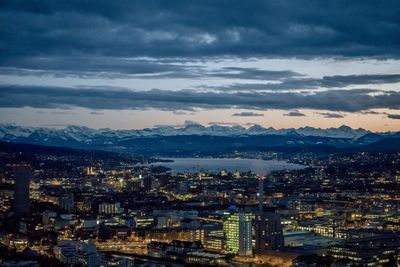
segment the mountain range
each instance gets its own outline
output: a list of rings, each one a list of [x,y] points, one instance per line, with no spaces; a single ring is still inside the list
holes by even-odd
[[[322,145],[342,148],[370,146],[378,142],[395,142],[391,149],[396,148],[397,143],[400,139],[400,132],[375,133],[361,128],[353,129],[344,125],[340,127],[324,129],[310,127],[281,129],[265,128],[259,125],[254,125],[250,127],[212,125],[207,127],[196,123],[186,123],[181,127],[167,126],[162,126],[137,130],[115,130],[106,128],[102,129],[96,129],[80,126],[69,126],[61,128],[23,127],[12,124],[0,124],[0,140],[8,142],[36,144],[77,148],[110,150],[115,151],[142,152],[151,151],[155,153],[161,153],[171,151],[186,151],[223,150],[275,147],[311,146]]]

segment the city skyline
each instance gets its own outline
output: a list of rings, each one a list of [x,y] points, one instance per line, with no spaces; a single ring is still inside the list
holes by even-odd
[[[400,266],[400,2],[396,0],[331,1],[309,0],[250,1],[236,0],[144,0],[2,0],[0,7],[0,266],[19,266],[160,267],[213,266],[230,267],[268,266],[275,267]]]

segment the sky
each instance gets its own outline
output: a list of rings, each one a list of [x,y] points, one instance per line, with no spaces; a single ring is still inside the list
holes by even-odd
[[[249,126],[256,124],[266,127],[287,128],[308,126],[326,128],[344,125],[376,131],[400,131],[400,4],[398,0],[390,1],[318,1],[263,1],[222,0],[184,1],[58,0],[13,1],[3,0],[0,5],[0,122],[25,126],[48,127],[63,127],[67,125],[80,125],[95,128],[138,129],[163,125],[181,125],[190,121],[208,125],[216,124]]]

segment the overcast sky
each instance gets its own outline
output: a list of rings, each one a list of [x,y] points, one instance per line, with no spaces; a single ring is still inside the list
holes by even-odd
[[[248,126],[255,123],[267,127],[284,128],[310,126],[326,128],[345,124],[355,128],[361,127],[376,131],[400,131],[400,1],[283,1],[245,1],[241,0],[179,1],[60,0],[12,1],[5,0],[0,3],[0,122],[28,126],[60,127],[73,124],[97,128],[107,127],[120,129],[152,127],[159,124],[179,125],[187,121],[195,121],[206,125],[215,124]]]

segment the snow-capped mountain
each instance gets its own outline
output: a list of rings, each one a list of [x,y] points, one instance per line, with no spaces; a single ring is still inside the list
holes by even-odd
[[[332,128],[324,129],[311,127],[280,129],[275,129],[271,127],[265,128],[259,125],[254,125],[248,128],[238,126],[224,126],[215,124],[207,127],[196,123],[186,123],[183,127],[165,126],[161,126],[153,128],[148,128],[136,130],[113,130],[108,128],[98,129],[94,129],[82,126],[76,126],[72,125],[61,129],[53,128],[45,128],[23,127],[12,124],[0,124],[0,139],[5,140],[11,140],[14,138],[28,137],[43,138],[59,138],[78,141],[79,142],[90,143],[90,140],[100,137],[108,139],[122,139],[140,137],[169,136],[182,135],[200,135],[223,136],[267,135],[290,135],[307,136],[356,139],[372,132],[362,129],[353,129],[347,126],[342,126],[338,128]]]
[[[0,124],[0,141],[37,144],[55,146],[120,151],[174,151],[188,150],[198,151],[206,148],[211,150],[221,146],[221,149],[235,147],[241,148],[259,146],[265,147],[288,146],[302,146],[325,145],[344,148],[372,144],[386,138],[399,138],[400,133],[375,133],[362,129],[353,129],[347,126],[336,128],[323,129],[310,127],[281,129],[267,128],[257,125],[246,128],[239,126],[225,126],[215,124],[207,127],[193,122],[178,126],[164,126],[135,130],[94,129],[81,126],[68,126],[64,128],[55,128],[23,127],[12,124]]]

